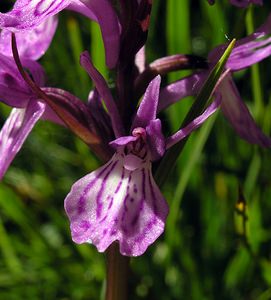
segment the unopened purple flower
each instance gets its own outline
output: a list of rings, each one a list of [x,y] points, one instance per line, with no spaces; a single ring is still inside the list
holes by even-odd
[[[105,251],[112,242],[118,241],[120,245],[120,251],[122,255],[137,256],[143,254],[149,245],[153,243],[163,232],[168,211],[168,207],[162,195],[153,178],[151,168],[152,161],[156,160],[162,157],[167,149],[185,137],[206,120],[216,109],[218,104],[214,104],[212,108],[204,112],[201,116],[186,127],[167,139],[162,134],[161,122],[156,116],[159,96],[160,82],[159,75],[149,85],[138,109],[131,128],[129,136],[121,136],[109,144],[115,149],[115,153],[109,162],[97,170],[87,175],[75,183],[65,200],[65,208],[71,223],[72,238],[77,243],[93,243],[100,252]]]
[[[5,28],[15,32],[21,31],[32,30],[34,29],[50,17],[55,15],[64,9],[69,9],[78,12],[99,23],[103,37],[106,53],[106,59],[108,67],[113,68],[116,64],[118,59],[119,51],[120,25],[119,27],[118,18],[109,0],[17,0],[12,10],[6,13],[0,13],[0,28]]]

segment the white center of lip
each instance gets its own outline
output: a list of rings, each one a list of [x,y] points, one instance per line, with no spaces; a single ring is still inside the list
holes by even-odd
[[[125,170],[126,169],[130,171],[133,171],[137,169],[141,166],[142,162],[142,159],[132,154],[129,154],[125,156],[123,162]]]

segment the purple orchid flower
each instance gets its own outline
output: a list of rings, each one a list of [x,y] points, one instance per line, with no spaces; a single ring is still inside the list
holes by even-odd
[[[250,143],[257,144],[263,147],[271,147],[271,138],[267,137],[260,129],[254,121],[252,116],[244,103],[232,78],[230,72],[228,72],[216,89],[215,93],[216,97],[221,97],[221,108],[224,115],[238,134],[244,139]],[[252,34],[238,41],[229,58],[226,65],[226,70],[233,72],[246,68],[262,60],[271,55],[270,37],[269,36],[271,29],[271,15],[269,15],[267,21]],[[159,105],[159,110],[164,109],[170,105],[190,95],[197,95],[210,71],[208,70],[189,76],[167,86],[161,91]],[[218,58],[226,47],[225,44],[214,49],[209,56],[210,66],[214,65]]]
[[[244,8],[251,4],[262,5],[263,5],[263,0],[230,0],[230,2],[231,4],[236,6],[239,7]],[[209,4],[212,5],[215,3],[215,0],[208,0]]]
[[[103,37],[106,53],[106,61],[109,68],[114,68],[118,60],[119,50],[120,28],[117,16],[109,0],[17,0],[12,10],[6,13],[0,13],[0,28],[5,28],[15,32],[21,31],[32,30],[34,29],[50,17],[55,15],[64,9],[69,9],[77,12],[99,23]]]
[[[0,133],[0,179],[1,179],[15,156],[22,146],[25,140],[38,120],[42,117],[46,110],[46,105],[38,98],[33,93],[27,84],[23,80],[11,55],[11,33],[6,30],[2,30],[0,37],[0,100],[13,108]],[[57,20],[52,16],[46,24],[42,24],[35,29],[26,33],[18,33],[18,44],[24,67],[30,71],[35,82],[40,86],[44,86],[44,72],[41,66],[35,60],[42,56],[48,47],[57,26]]]
[[[39,119],[49,120],[62,125],[69,127],[85,141],[89,145],[101,142],[97,136],[98,126],[95,126],[90,110],[86,105],[70,93],[59,89],[44,87],[45,83],[45,75],[43,69],[35,60],[42,56],[47,49],[54,34],[57,23],[57,17],[53,16],[32,30],[17,33],[17,43],[21,58],[22,66],[28,69],[37,87],[41,87],[43,93],[49,100],[49,105],[44,101],[43,96],[32,89],[22,76],[19,71],[13,57],[11,57],[11,33],[7,30],[3,30],[0,35],[0,65],[0,101],[13,108],[0,133],[0,179],[2,178],[10,164],[22,146],[25,140]],[[104,134],[104,140],[108,141],[108,136]],[[105,148],[102,152],[107,153]]]
[[[143,254],[149,245],[153,243],[163,232],[168,211],[168,207],[152,176],[151,168],[152,162],[162,157],[166,150],[188,135],[205,121],[217,108],[220,100],[215,101],[202,115],[170,137],[166,138],[162,135],[161,121],[156,117],[160,90],[160,76],[157,76],[149,85],[135,116],[128,136],[120,136],[109,144],[115,149],[115,154],[105,165],[77,181],[65,199],[65,209],[71,223],[72,239],[77,243],[93,243],[101,253],[105,251],[109,245],[115,241],[119,242],[121,255],[136,256]],[[93,79],[93,66],[87,53],[82,53],[81,62]],[[96,76],[94,80],[98,87],[97,80],[102,80]],[[104,87],[100,91],[105,90],[108,96],[108,89]]]

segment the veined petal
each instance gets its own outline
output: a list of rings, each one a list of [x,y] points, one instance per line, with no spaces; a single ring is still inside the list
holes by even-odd
[[[53,37],[57,27],[58,20],[56,16],[50,17],[39,25],[31,30],[20,32],[16,32],[16,41],[18,49],[19,54],[22,59],[38,60],[46,51],[51,43]],[[0,53],[8,56],[12,56],[11,39],[11,31],[4,29],[0,35]]]
[[[168,207],[163,197],[152,176],[150,163],[136,157],[136,163],[131,154],[125,155],[123,151],[118,151],[108,163],[97,170],[84,177],[75,183],[65,200],[65,209],[70,220],[72,236],[73,240],[77,243],[93,243],[97,248],[101,252],[105,251],[112,242],[118,241],[120,245],[120,251],[122,255],[135,256],[143,254],[149,245],[153,243],[162,233],[164,229],[165,220],[168,213]],[[129,161],[133,164],[132,168],[123,166],[130,166]]]
[[[9,117],[6,121],[0,133],[0,179],[2,178],[10,164],[19,150],[20,150],[25,140],[36,123],[40,118],[43,113],[45,108],[45,104],[41,102],[33,100],[29,102],[26,108],[20,109],[14,108],[11,113]]]
[[[267,137],[261,130],[257,125],[254,120],[246,106],[243,102],[237,89],[236,86],[230,76],[228,76],[219,84],[218,92],[221,93],[223,101],[222,100],[221,107],[224,115],[228,120],[235,130],[242,138],[246,140],[250,143],[257,144],[263,147],[271,147],[271,138]]]
[[[151,120],[155,120],[156,118],[157,108],[159,97],[161,78],[159,75],[153,79],[148,86],[143,98],[137,111],[135,118],[133,122],[132,129],[137,127],[141,127],[145,128],[149,123]]]

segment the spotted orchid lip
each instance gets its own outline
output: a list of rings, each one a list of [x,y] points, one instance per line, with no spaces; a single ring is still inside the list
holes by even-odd
[[[72,238],[77,243],[81,243],[90,242],[95,245],[100,252],[105,251],[109,245],[115,241],[119,241],[121,255],[137,256],[143,254],[149,245],[153,243],[164,231],[164,226],[168,211],[168,207],[166,202],[159,189],[155,183],[151,173],[151,165],[150,161],[143,161],[136,156],[136,163],[131,155],[125,155],[123,151],[118,151],[107,164],[84,177],[74,184],[71,191],[65,199],[65,209],[71,223]]]

